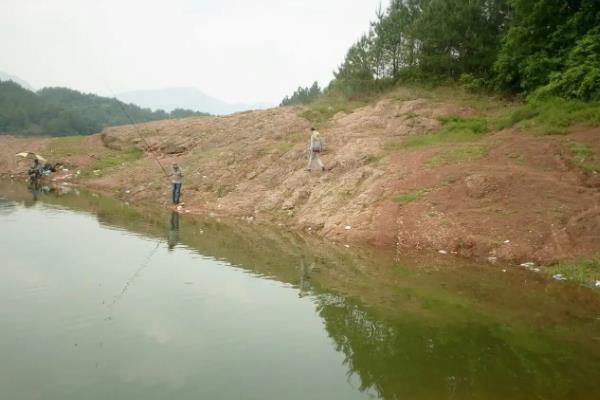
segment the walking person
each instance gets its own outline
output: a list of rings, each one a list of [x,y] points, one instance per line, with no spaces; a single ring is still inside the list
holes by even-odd
[[[183,174],[180,168],[176,163],[172,163],[172,172],[171,176],[172,184],[172,198],[173,206],[176,207],[178,206],[180,202],[182,182]]]
[[[322,150],[322,140],[319,132],[313,127],[311,129],[312,134],[311,135],[309,147],[308,151],[309,155],[309,158],[307,167],[307,171],[311,171],[313,162],[316,162],[322,171],[326,171],[324,165],[320,159],[320,154]]]

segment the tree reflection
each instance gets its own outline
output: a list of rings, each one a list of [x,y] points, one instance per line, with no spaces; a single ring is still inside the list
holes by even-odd
[[[585,379],[594,370],[600,372],[598,365],[591,360],[587,365],[581,363],[582,356],[551,344],[542,339],[512,331],[509,327],[484,320],[468,320],[462,323],[449,320],[446,324],[428,323],[427,319],[408,314],[396,319],[389,319],[374,312],[367,311],[347,298],[329,294],[317,295],[318,314],[324,319],[327,332],[334,342],[337,350],[344,354],[349,375],[356,374],[360,379],[360,391],[375,390],[383,399],[494,398],[585,398],[597,388],[597,384]],[[581,382],[579,386],[573,385],[573,381]],[[579,362],[572,362],[576,357]]]

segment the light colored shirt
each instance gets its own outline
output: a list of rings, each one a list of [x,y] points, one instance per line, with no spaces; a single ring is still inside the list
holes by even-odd
[[[182,183],[182,180],[183,174],[180,168],[176,169],[173,169],[173,171],[171,175],[172,179],[172,183],[178,183],[178,184]]]
[[[314,131],[312,135],[311,134],[310,145],[310,149],[311,151],[318,150],[322,150],[322,141],[320,135],[317,131]]]

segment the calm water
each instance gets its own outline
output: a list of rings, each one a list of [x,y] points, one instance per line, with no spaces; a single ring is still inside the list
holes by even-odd
[[[111,199],[79,193],[32,193],[25,186],[0,182],[0,399],[366,399],[533,399],[596,399],[600,390],[600,303],[598,293],[586,288],[546,280],[535,274],[514,268],[504,273],[500,267],[457,264],[447,259],[420,259],[384,256],[373,251],[323,245],[317,241],[240,222],[231,224],[163,213],[142,213]]]

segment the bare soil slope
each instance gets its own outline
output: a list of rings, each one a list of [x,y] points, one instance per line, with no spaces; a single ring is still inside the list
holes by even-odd
[[[348,113],[340,112],[318,127],[324,139],[325,150],[321,157],[329,170],[322,172],[305,172],[310,123],[303,107],[290,107],[236,114],[224,117],[191,118],[112,128],[90,138],[23,140],[5,137],[1,139],[0,169],[21,172],[25,166],[15,165],[11,157],[17,151],[28,150],[39,151],[49,158],[67,163],[75,181],[86,186],[114,193],[131,204],[138,202],[168,205],[169,181],[163,174],[157,160],[168,170],[172,161],[177,161],[185,171],[184,200],[189,212],[227,215],[294,228],[346,243],[367,242],[385,247],[429,249],[473,257],[522,262],[548,263],[560,259],[591,255],[600,250],[600,174],[581,167],[575,160],[571,150],[573,143],[584,144],[600,155],[600,128],[577,127],[567,136],[537,136],[514,129],[484,134],[479,140],[406,148],[401,145],[404,138],[439,131],[443,117],[456,116],[465,118],[477,115],[477,110],[459,102],[388,96]],[[141,157],[135,157],[135,148],[143,150]]]

